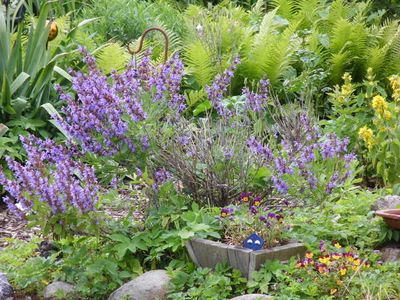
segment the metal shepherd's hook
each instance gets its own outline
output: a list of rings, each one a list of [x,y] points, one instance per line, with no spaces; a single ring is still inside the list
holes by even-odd
[[[167,34],[165,30],[161,28],[157,27],[153,27],[144,31],[139,41],[139,46],[136,50],[132,50],[128,43],[127,49],[128,47],[128,52],[132,55],[138,54],[142,50],[144,39],[149,32],[152,31],[158,31],[162,33],[164,37],[165,41],[164,56],[164,63],[167,61],[168,55],[169,39]]]

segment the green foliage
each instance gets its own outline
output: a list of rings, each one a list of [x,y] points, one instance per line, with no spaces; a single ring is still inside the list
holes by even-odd
[[[18,240],[8,239],[9,244],[8,247],[0,252],[0,271],[5,273],[13,286],[18,290],[23,290],[28,293],[43,289],[51,278],[50,273],[52,269],[54,261],[54,257],[45,258],[38,256],[38,244],[41,240],[37,238],[34,238],[29,242]]]
[[[91,27],[91,31],[96,33],[96,39],[103,43],[111,39],[115,39],[125,45],[140,37],[143,32],[149,27],[160,26],[173,32],[180,36],[183,34],[184,29],[181,25],[182,21],[179,11],[169,4],[164,1],[158,1],[152,2],[133,0],[121,0],[113,1],[101,0],[99,1],[94,1],[90,7],[84,8],[82,15],[93,18],[100,17],[100,19],[95,25]]]
[[[225,265],[219,264],[215,268],[215,272],[207,268],[200,268],[193,270],[180,270],[172,272],[172,277],[169,290],[168,299],[188,299],[209,300],[226,299],[244,294],[246,286],[246,279],[242,278],[240,272],[237,270],[233,270]]]
[[[66,58],[75,45],[74,40],[79,28],[91,22],[93,20],[85,20],[74,27],[69,18],[65,16],[56,19],[59,35],[54,41],[47,43],[49,28],[45,25],[51,9],[51,4],[42,3],[38,18],[29,15],[25,15],[26,21],[18,25],[14,33],[10,27],[13,19],[13,15],[0,14],[0,50],[2,54],[0,58],[0,121],[10,129],[7,133],[1,137],[0,144],[4,144],[3,153],[18,158],[22,158],[24,153],[19,150],[18,135],[26,135],[29,131],[48,138],[51,134],[46,122],[47,115],[42,109],[42,105],[58,104],[55,100],[56,96],[53,86],[56,80],[61,83],[70,79],[69,75],[57,63],[67,67],[71,61]],[[32,10],[32,6],[28,6],[28,11]]]
[[[288,222],[292,222],[293,228],[292,233],[294,238],[302,241],[308,244],[315,244],[320,240],[336,240],[345,245],[353,245],[364,249],[373,247],[382,241],[382,234],[384,229],[380,218],[374,217],[370,209],[371,206],[376,200],[379,195],[366,191],[356,189],[337,194],[338,201],[326,202],[320,206],[296,209]]]

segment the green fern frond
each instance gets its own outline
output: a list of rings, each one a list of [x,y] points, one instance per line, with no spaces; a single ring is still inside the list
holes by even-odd
[[[187,90],[186,93],[187,104],[189,108],[193,107],[197,104],[203,102],[206,98],[207,97],[206,93],[204,89],[200,89],[202,90]]]
[[[97,63],[99,67],[104,73],[109,74],[113,70],[121,70],[126,64],[129,60],[130,56],[126,49],[116,43],[110,43],[105,46],[97,53],[96,52]]]
[[[256,46],[262,43],[265,39],[267,37],[273,34],[274,31],[277,27],[275,23],[274,22],[274,17],[275,17],[278,10],[278,8],[275,8],[275,9],[266,13],[260,25],[259,32],[256,36],[255,39],[255,46]]]
[[[303,19],[303,26],[307,27],[308,26],[312,25],[319,17],[317,13],[321,9],[320,4],[320,0],[301,0],[303,1],[298,1],[295,5],[296,10],[298,15],[297,20]]]
[[[387,47],[382,47],[384,48],[378,47],[368,48],[368,55],[366,58],[366,67],[371,67],[373,70],[375,74],[381,74],[385,67],[386,56],[387,52]]]
[[[334,24],[337,20],[343,19],[347,19],[348,15],[349,8],[348,7],[343,0],[334,0],[330,6],[329,11],[329,15],[328,13],[327,19],[330,24]]]
[[[330,43],[330,48],[333,53],[339,53],[345,47],[349,45],[349,34],[352,30],[353,25],[348,20],[341,18],[343,19],[338,19],[334,24],[332,29]]]
[[[292,42],[291,38],[298,27],[299,23],[295,23],[286,28],[282,33],[274,33],[263,35],[260,33],[264,38],[256,37],[257,43],[254,43],[254,46],[243,68],[246,70],[246,74],[252,79],[259,79],[262,77],[267,77],[273,85],[277,83],[284,73],[290,66],[292,62],[292,54],[297,50],[296,46]]]
[[[295,11],[296,7],[295,2],[296,4],[296,1],[290,0],[273,0],[271,1],[272,7],[273,7],[277,9],[277,14],[287,19],[287,20],[291,20],[293,18]]]
[[[214,76],[216,72],[214,67],[212,63],[212,57],[208,50],[205,48],[204,44],[199,41],[195,41],[187,46],[185,49],[184,60],[187,66],[187,70],[189,74],[195,76],[196,80],[200,86],[205,86],[211,81]]]
[[[349,61],[349,56],[348,52],[342,52],[340,53],[336,53],[332,55],[329,61],[331,73],[332,83],[334,84],[338,84],[344,72],[345,72],[348,65],[347,65]]]

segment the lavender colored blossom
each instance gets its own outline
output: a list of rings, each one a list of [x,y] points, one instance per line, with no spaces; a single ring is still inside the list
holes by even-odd
[[[13,179],[7,179],[5,175],[0,169],[0,183],[10,195],[4,199],[10,210],[20,217],[24,217],[32,208],[36,200],[47,204],[53,215],[65,212],[67,207],[71,206],[77,209],[82,213],[86,213],[93,210],[98,200],[98,192],[99,188],[95,174],[94,168],[85,165],[77,161],[73,160],[72,155],[74,152],[60,145],[56,145],[52,140],[41,140],[29,135],[29,138],[21,137],[22,144],[27,153],[27,160],[25,166],[8,157],[6,159],[9,167],[13,174]]]
[[[252,137],[247,141],[247,145],[253,153],[262,156],[265,160],[267,162],[271,161],[273,158],[273,154],[271,149],[266,145],[264,145],[260,142],[254,137]]]
[[[327,194],[331,194],[332,191],[338,184],[339,175],[338,172],[335,172],[331,177],[325,189],[325,191]]]
[[[177,139],[178,143],[182,145],[183,146],[185,146],[189,144],[190,142],[190,138],[187,136],[179,136]]]
[[[112,72],[110,77],[105,76],[97,67],[95,60],[83,47],[80,50],[84,56],[83,60],[88,66],[88,74],[71,71],[72,79],[72,88],[75,92],[75,96],[63,92],[60,86],[55,86],[61,98],[67,104],[63,110],[66,118],[63,119],[57,115],[52,116],[56,121],[70,137],[79,142],[85,152],[91,152],[106,156],[114,155],[126,147],[132,152],[136,152],[136,143],[141,143],[143,149],[148,149],[148,142],[145,138],[139,141],[129,131],[132,124],[146,120],[147,116],[144,107],[144,100],[149,93],[154,102],[160,103],[179,114],[185,107],[185,98],[180,93],[180,87],[183,75],[183,65],[177,54],[160,67],[152,65],[149,57],[151,52],[147,51],[142,60],[137,66],[136,62],[131,62],[123,73]]]
[[[267,80],[260,80],[259,85],[260,85],[258,93],[252,92],[247,88],[247,87],[243,89],[242,93],[245,95],[246,99],[246,108],[249,110],[256,112],[259,112],[264,111],[267,103],[269,90],[268,91],[269,81]]]
[[[208,95],[208,99],[209,99],[220,116],[227,117],[232,116],[233,112],[231,111],[223,105],[222,101],[226,92],[227,92],[229,86],[234,75],[234,72],[240,63],[240,57],[235,57],[231,66],[222,73],[224,74],[219,74],[215,77],[214,81],[211,86],[206,86],[206,91]]]
[[[227,161],[231,160],[234,155],[233,151],[230,149],[225,149],[223,153],[225,160]]]
[[[278,192],[282,194],[286,194],[288,192],[289,188],[285,181],[282,180],[282,179],[275,176],[272,176],[272,179],[274,186]]]
[[[276,157],[274,161],[276,169],[280,175],[287,174],[293,174],[293,168],[289,166],[289,165],[286,159],[282,157]]]
[[[146,151],[150,146],[150,145],[149,141],[148,136],[143,136],[141,139],[142,147],[143,151]]]
[[[346,153],[349,141],[347,138],[341,139],[332,133],[322,136],[319,129],[304,112],[297,117],[299,120],[299,125],[291,132],[281,134],[282,138],[279,149],[273,153],[269,148],[253,137],[248,140],[247,144],[253,154],[257,155],[263,158],[263,164],[271,170],[273,175],[272,180],[274,186],[277,191],[284,194],[289,190],[288,184],[294,184],[297,191],[301,193],[312,190],[319,190],[329,194],[336,188],[345,182],[352,174],[351,166],[356,158],[354,154],[350,153]],[[321,163],[333,166],[331,171],[336,173],[327,181],[315,173],[321,169]],[[296,179],[294,180],[288,180],[287,176]],[[334,164],[326,161],[328,161],[335,160]]]
[[[166,168],[163,168],[156,170],[153,175],[154,182],[153,187],[154,190],[158,190],[160,186],[172,178],[172,174],[165,169]]]

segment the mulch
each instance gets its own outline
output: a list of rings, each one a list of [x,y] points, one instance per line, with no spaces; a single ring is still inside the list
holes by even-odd
[[[39,232],[39,228],[27,228],[27,221],[18,219],[15,215],[10,212],[4,204],[0,202],[0,250],[6,247],[9,243],[5,238],[10,238],[23,240],[27,241],[31,239],[33,236]]]

